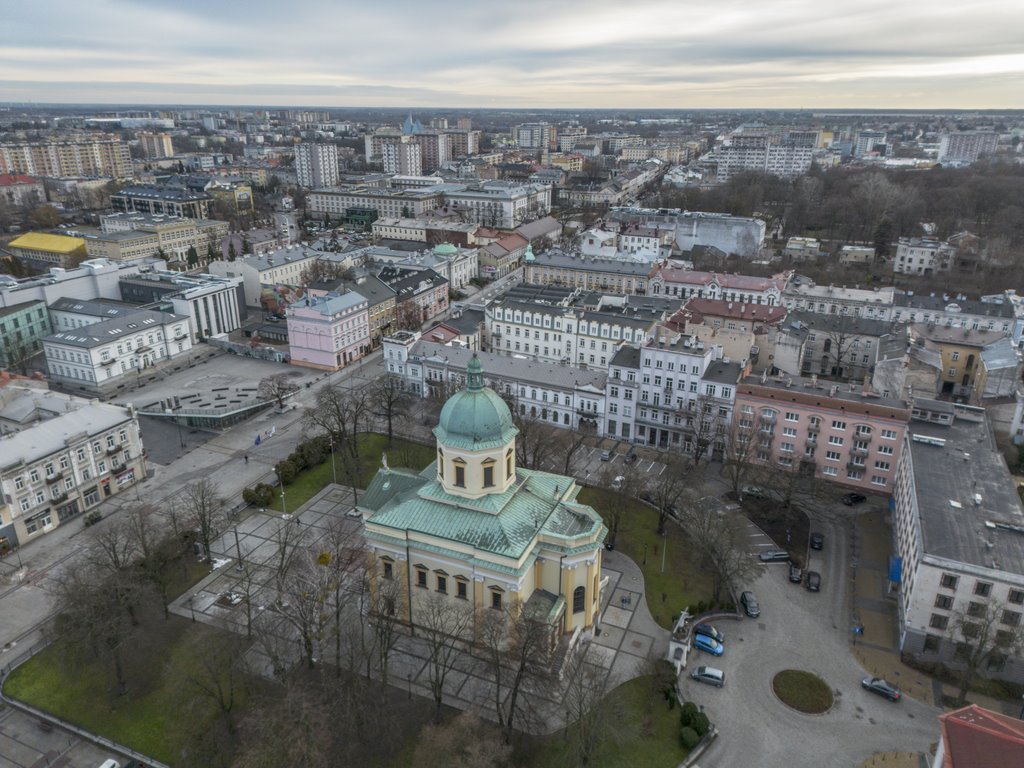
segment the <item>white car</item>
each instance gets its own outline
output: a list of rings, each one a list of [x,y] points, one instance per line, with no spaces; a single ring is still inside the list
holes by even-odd
[[[623,482],[625,481],[625,477],[620,475],[615,477],[612,481],[611,488],[615,490],[620,490]]]

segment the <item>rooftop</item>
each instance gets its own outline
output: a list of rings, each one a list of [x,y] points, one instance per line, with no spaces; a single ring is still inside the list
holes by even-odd
[[[107,301],[101,300],[85,300],[62,297],[50,304],[49,309],[53,311],[67,312],[107,319],[122,317],[139,310],[136,306],[126,303],[111,300]]]
[[[990,317],[1013,318],[1015,314],[1013,305],[1010,301],[994,302],[985,302],[968,298],[959,294],[923,295],[897,291],[894,298],[894,306],[900,307],[952,314],[976,315]]]
[[[34,232],[30,232],[16,238],[8,243],[8,248],[17,248],[55,253],[71,254],[80,249],[84,249],[85,243],[84,239],[62,235]]]
[[[151,329],[160,328],[173,322],[187,320],[184,316],[150,310],[140,309],[115,319],[106,320],[79,328],[55,333],[45,338],[43,342],[49,342],[83,348],[93,348],[108,344],[118,339]]]
[[[200,201],[211,199],[210,195],[200,191],[192,191],[183,187],[175,186],[143,185],[128,185],[112,196],[122,196],[138,198],[185,202]]]
[[[889,418],[905,421],[909,419],[910,411],[905,401],[895,398],[886,398],[860,387],[820,380],[815,377],[790,377],[784,376],[770,377],[763,375],[746,377],[740,384],[738,392],[777,401],[781,403],[790,402],[846,412],[850,414]]]
[[[1014,768],[1024,764],[1024,722],[983,708],[973,704],[938,716],[944,748],[943,768]]]
[[[1020,574],[1024,573],[1024,512],[1013,481],[995,444],[986,419],[982,416],[978,422],[955,418],[950,426],[915,420],[910,422],[908,430],[922,537],[922,555],[942,558],[988,569],[995,569]],[[921,405],[921,401],[915,401],[915,409]]]
[[[787,298],[825,299],[843,301],[851,301],[863,303],[875,303],[887,305],[893,304],[895,288],[889,287],[862,289],[858,287],[849,288],[845,286],[823,285],[818,285],[811,283],[802,283],[798,284],[790,284],[786,290]]]

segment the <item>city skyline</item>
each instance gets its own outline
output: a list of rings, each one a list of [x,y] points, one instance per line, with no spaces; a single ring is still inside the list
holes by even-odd
[[[0,46],[0,101],[53,103],[285,105],[445,108],[795,109],[804,108],[1014,109],[1024,91],[1024,67],[1019,20],[1010,2],[983,2],[962,6],[944,0],[927,5],[863,2],[844,10],[797,0],[751,6],[738,0],[686,5],[655,0],[626,5],[601,1],[554,6],[529,0],[510,7],[453,0],[440,12],[428,12],[403,0],[385,0],[370,7],[344,8],[318,0],[297,0],[282,17],[280,5],[257,0],[242,8],[188,1],[139,4],[105,0],[85,5],[45,0],[6,9],[7,44]]]

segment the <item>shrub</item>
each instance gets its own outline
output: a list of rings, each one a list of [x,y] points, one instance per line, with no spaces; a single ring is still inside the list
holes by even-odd
[[[319,437],[306,441],[300,445],[297,452],[301,454],[307,467],[319,466],[324,461],[329,450],[326,439]]]
[[[274,495],[274,489],[269,485],[261,482],[252,488],[248,488],[243,491],[243,499],[246,503],[260,507],[266,507],[272,502]]]
[[[102,514],[98,510],[94,510],[86,515],[84,518],[84,526],[87,527],[91,526],[99,522],[102,518]]]
[[[710,729],[710,721],[706,714],[702,712],[698,712],[692,719],[689,726],[691,728],[701,737],[707,734]]]
[[[687,701],[680,709],[680,726],[687,727],[691,725],[695,716],[700,713],[696,704],[691,701]]]
[[[682,727],[680,734],[681,745],[688,751],[693,749],[700,741],[700,736],[691,727]]]
[[[307,462],[306,457],[301,450],[296,450],[288,456],[287,461],[289,462],[294,466],[296,473],[300,472],[307,468]]]
[[[276,472],[282,484],[287,485],[291,484],[295,479],[297,475],[297,470],[295,466],[289,459],[279,463],[276,468]]]

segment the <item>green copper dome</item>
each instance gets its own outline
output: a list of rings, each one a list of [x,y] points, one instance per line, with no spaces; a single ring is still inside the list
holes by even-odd
[[[517,431],[513,424],[511,412],[504,400],[491,389],[484,385],[483,368],[478,357],[474,355],[467,367],[467,386],[448,400],[441,411],[438,425],[433,431],[441,445],[470,450],[498,447],[514,440]]]

